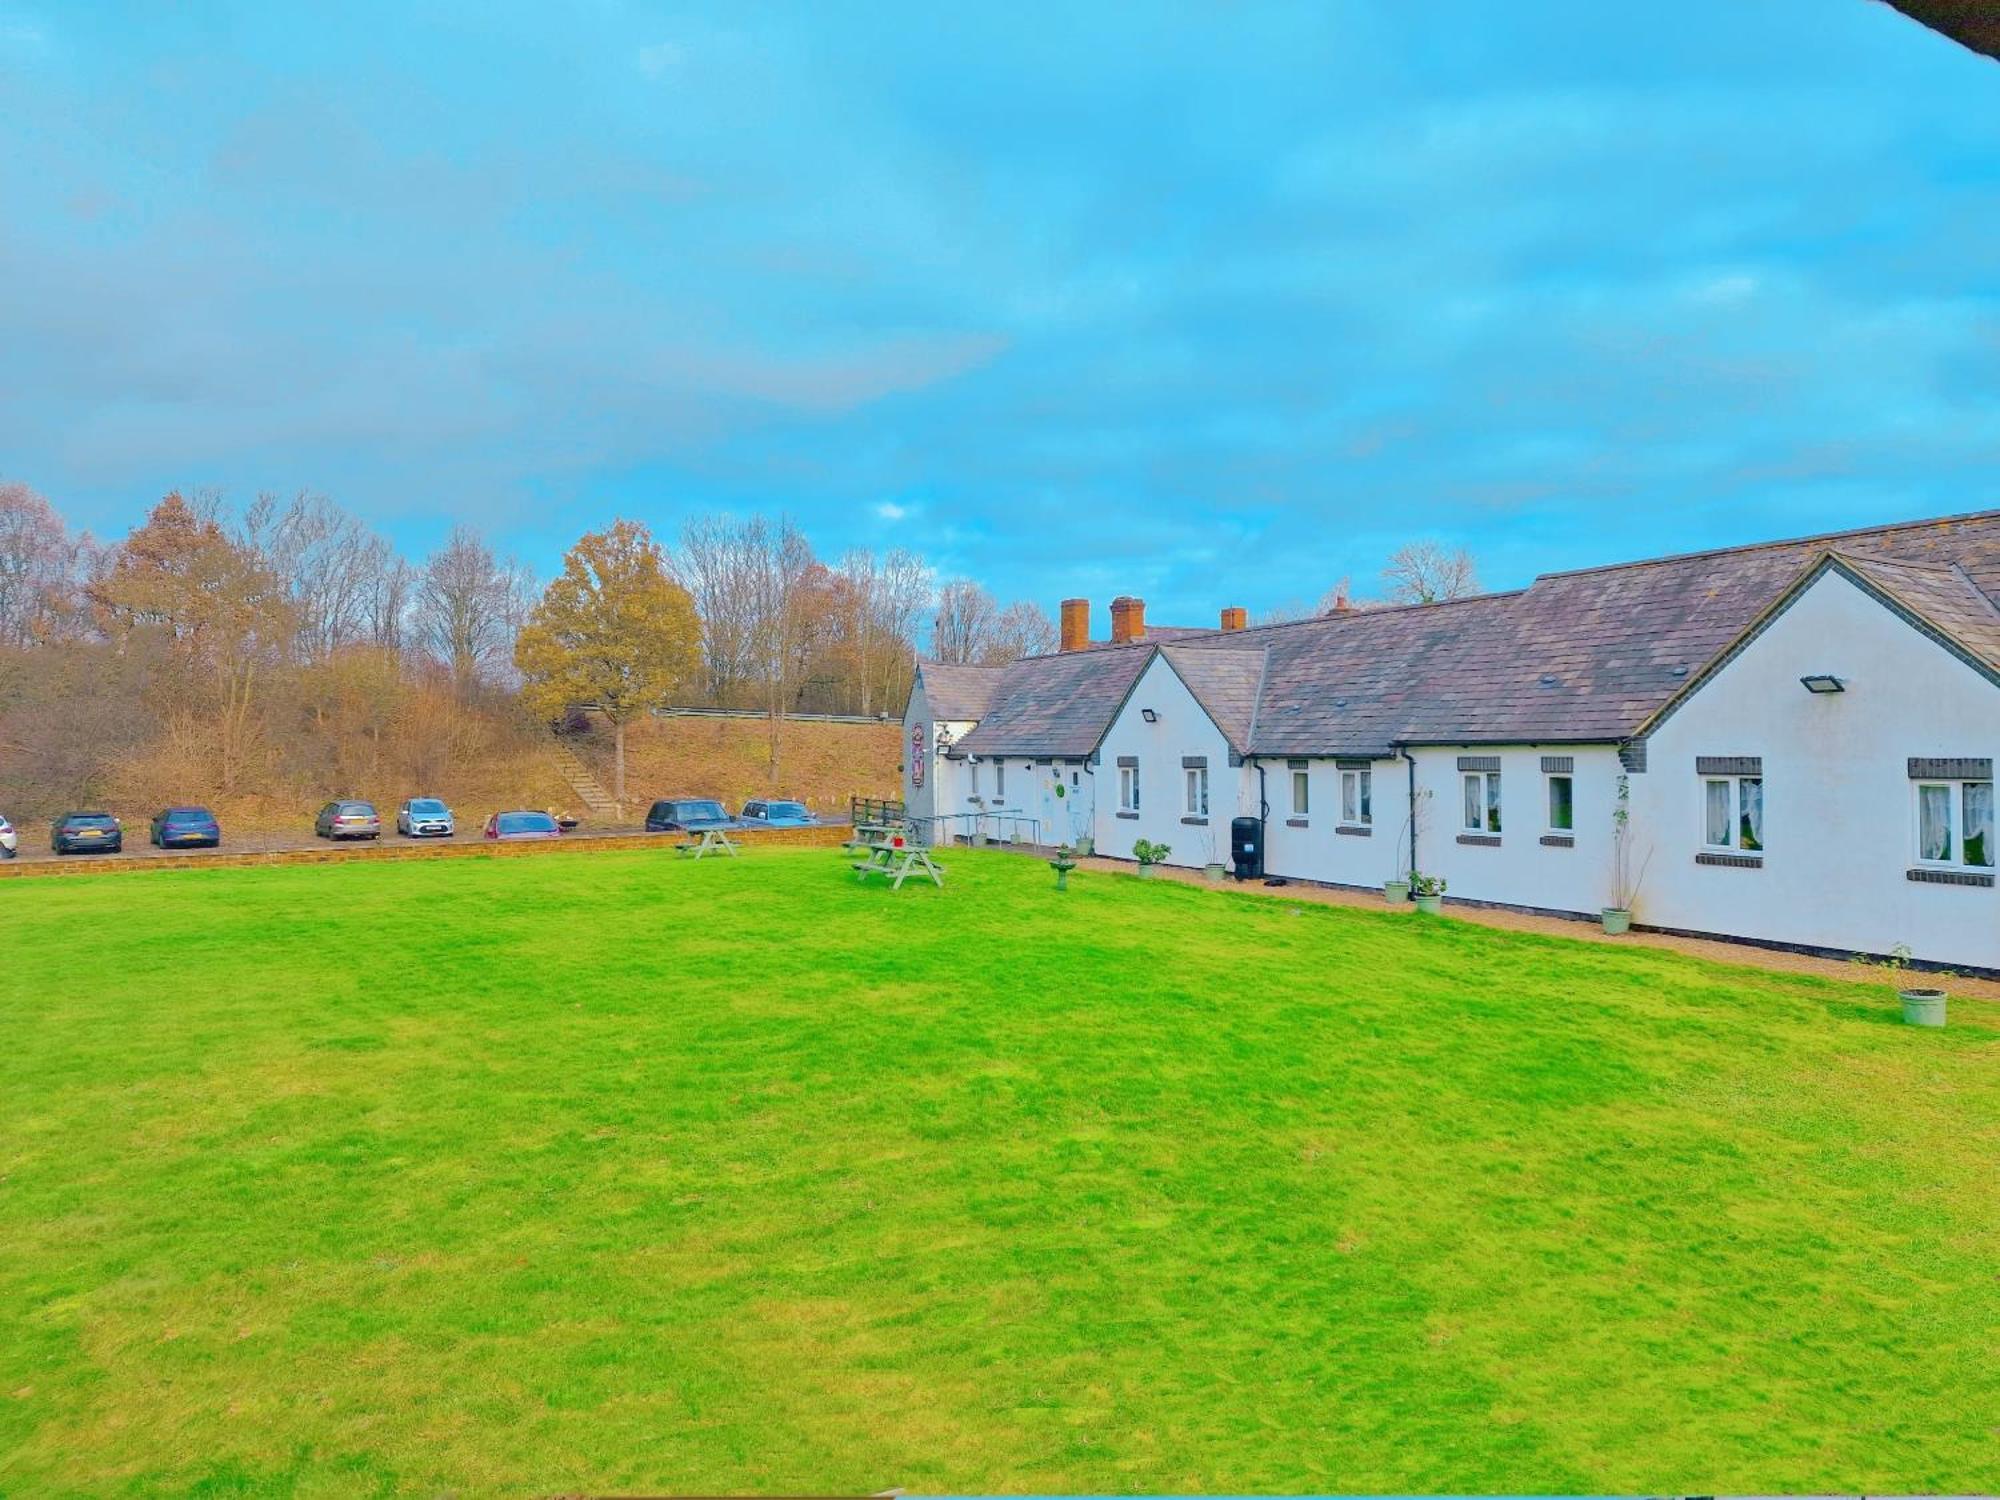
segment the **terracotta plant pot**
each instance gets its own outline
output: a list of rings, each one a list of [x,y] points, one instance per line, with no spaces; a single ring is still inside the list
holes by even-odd
[[[1400,905],[1409,901],[1410,887],[1408,880],[1389,880],[1384,883],[1383,890],[1385,901],[1393,905]]]
[[[1904,1023],[1912,1025],[1930,1027],[1945,1027],[1947,996],[1945,990],[1930,988],[1910,988],[1899,991]]]
[[[1601,916],[1603,931],[1609,935],[1622,935],[1629,932],[1632,914],[1629,909],[1607,907],[1602,909]]]

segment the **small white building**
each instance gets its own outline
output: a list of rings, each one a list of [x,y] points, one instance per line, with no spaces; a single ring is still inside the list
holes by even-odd
[[[1995,887],[1994,759],[2000,755],[2000,510],[1975,515],[1543,576],[1523,590],[1433,605],[1351,611],[1252,630],[1230,609],[1215,630],[1147,630],[1138,600],[1116,601],[1112,642],[1089,642],[1087,604],[1064,602],[1064,650],[997,669],[921,664],[906,723],[905,791],[913,812],[950,837],[1000,813],[1047,845],[1090,835],[1100,853],[1126,859],[1140,838],[1169,846],[1174,865],[1229,862],[1231,819],[1257,818],[1266,875],[1363,888],[1419,870],[1446,880],[1449,899],[1585,917],[1615,902],[1617,832],[1624,835],[1635,925],[1829,953],[1910,951],[1922,962],[2000,972],[2000,893]]]

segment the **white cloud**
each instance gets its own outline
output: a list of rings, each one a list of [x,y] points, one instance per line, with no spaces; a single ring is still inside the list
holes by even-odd
[[[637,56],[637,63],[640,70],[646,77],[656,79],[677,68],[685,61],[686,55],[682,46],[672,42],[660,42],[640,47]]]
[[[893,502],[881,502],[874,506],[874,513],[880,519],[893,522],[905,519],[911,514],[911,509]]]

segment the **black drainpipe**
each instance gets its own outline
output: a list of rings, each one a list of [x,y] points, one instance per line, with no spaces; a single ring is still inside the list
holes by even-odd
[[[1417,839],[1418,835],[1417,794],[1415,779],[1416,763],[1406,747],[1402,747],[1399,753],[1407,765],[1408,792],[1409,858],[1409,870],[1413,875],[1417,870]]]
[[[1268,851],[1268,802],[1266,792],[1266,771],[1260,757],[1252,756],[1249,761],[1256,768],[1259,779],[1259,794],[1258,865],[1267,876],[1271,873],[1266,862]]]

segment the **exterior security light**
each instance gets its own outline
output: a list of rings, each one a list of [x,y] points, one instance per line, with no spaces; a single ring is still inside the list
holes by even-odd
[[[1834,674],[1807,674],[1800,679],[1802,684],[1810,693],[1823,695],[1839,693],[1845,691],[1845,682]]]
[[[1142,710],[1142,717],[1146,723],[1155,723],[1159,720],[1156,711],[1150,708],[1146,708]]]

